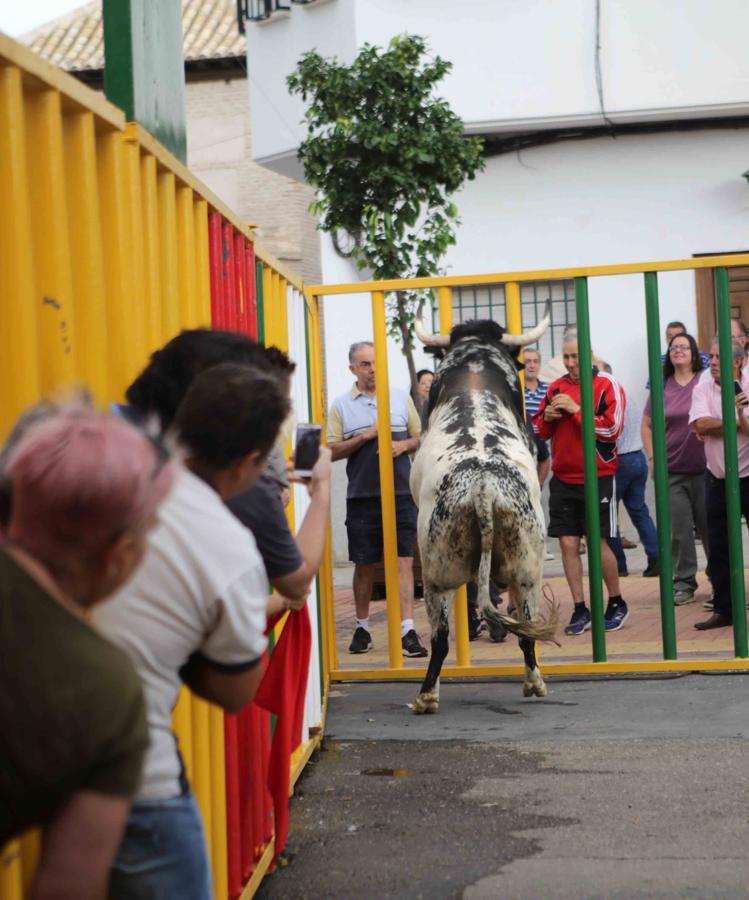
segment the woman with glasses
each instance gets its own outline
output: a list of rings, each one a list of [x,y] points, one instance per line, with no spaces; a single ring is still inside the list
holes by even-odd
[[[688,421],[693,392],[703,368],[698,348],[694,338],[686,333],[679,333],[671,337],[663,366],[664,384],[664,411],[671,525],[674,598],[675,605],[684,605],[695,600],[697,561],[694,535],[695,527],[707,551],[707,532],[704,489],[705,458],[704,445],[690,428]],[[653,477],[653,452],[651,402],[649,396],[644,411],[641,429],[643,442]]]

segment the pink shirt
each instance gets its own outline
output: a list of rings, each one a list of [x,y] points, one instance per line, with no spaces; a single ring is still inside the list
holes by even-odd
[[[711,377],[707,379],[701,379],[694,389],[689,416],[690,425],[700,418],[711,418],[722,419],[721,390]],[[723,438],[707,436],[704,439],[707,468],[716,478],[725,479],[724,452]],[[739,478],[749,476],[749,437],[738,430],[737,437],[738,448]],[[742,371],[742,387],[749,397],[749,380]],[[746,417],[747,409],[742,414]]]

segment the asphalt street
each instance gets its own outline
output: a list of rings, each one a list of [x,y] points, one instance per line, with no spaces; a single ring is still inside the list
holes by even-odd
[[[333,686],[329,702],[325,743],[298,784],[292,805],[288,861],[262,884],[259,898],[411,898],[483,900],[490,898],[736,898],[749,896],[749,755],[749,677],[742,675],[691,675],[661,678],[550,679],[547,700],[523,700],[519,682],[443,683],[440,714],[416,718],[409,707],[417,687],[404,683]]]

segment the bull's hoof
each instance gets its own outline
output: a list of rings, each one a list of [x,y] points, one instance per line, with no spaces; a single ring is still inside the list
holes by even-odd
[[[439,697],[433,692],[425,694],[419,694],[414,702],[413,708],[414,714],[418,715],[429,714],[437,714],[439,707]]]
[[[522,687],[523,691],[523,696],[527,698],[535,695],[540,698],[546,697],[548,692],[546,685],[542,678],[539,676],[537,680],[524,682]]]

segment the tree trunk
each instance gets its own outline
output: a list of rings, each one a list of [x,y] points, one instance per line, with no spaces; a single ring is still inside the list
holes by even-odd
[[[418,409],[418,389],[415,366],[408,327],[403,293],[399,291],[396,296],[396,305],[398,313],[397,323],[401,336],[402,352],[406,359],[409,372],[411,387],[411,396]]]

